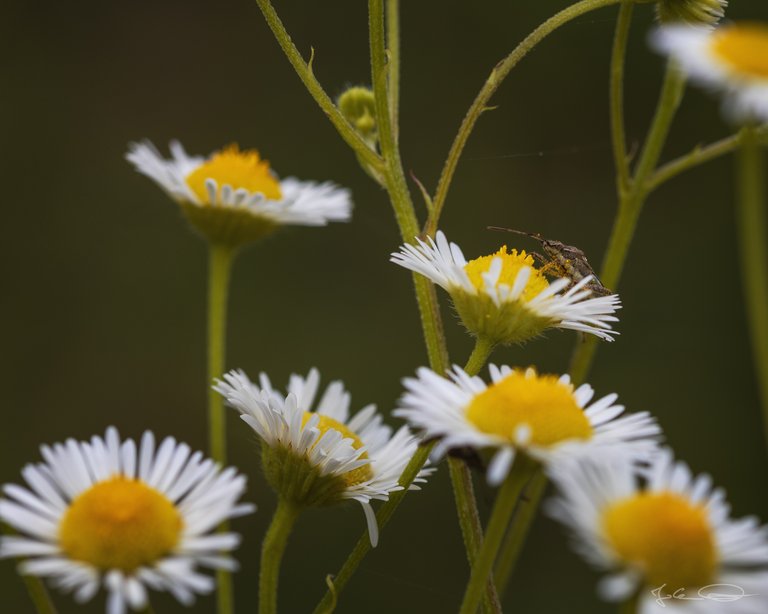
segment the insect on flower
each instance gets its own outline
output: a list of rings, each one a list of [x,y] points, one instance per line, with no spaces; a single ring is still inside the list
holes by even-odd
[[[603,285],[589,263],[584,252],[580,249],[555,240],[547,239],[538,233],[531,233],[513,229],[501,227],[489,226],[488,230],[504,231],[530,237],[540,242],[546,257],[535,252],[529,252],[544,265],[543,272],[554,277],[570,278],[572,285],[591,275],[592,279],[585,286],[596,296],[608,296],[614,293]]]

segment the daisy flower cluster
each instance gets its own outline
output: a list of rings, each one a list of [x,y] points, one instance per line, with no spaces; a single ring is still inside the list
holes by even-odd
[[[269,234],[281,225],[324,226],[331,222],[346,222],[351,218],[352,203],[349,191],[330,182],[319,183],[299,180],[292,177],[281,179],[274,173],[269,164],[254,150],[241,151],[237,145],[232,145],[205,157],[188,155],[180,142],[174,140],[170,145],[171,159],[164,158],[152,143],[148,142],[130,144],[126,158],[141,173],[152,179],[172,198],[179,204],[190,223],[211,242],[237,246],[257,240]]]
[[[240,369],[224,373],[228,285],[234,253],[286,225],[319,226],[351,220],[351,192],[335,184],[280,177],[258,151],[231,145],[205,156],[189,155],[179,141],[170,142],[170,158],[148,141],[130,144],[126,159],[178,204],[188,222],[210,243],[208,341],[210,459],[170,436],[158,442],[149,430],[136,442],[109,426],[104,436],[41,447],[42,461],[22,468],[23,484],[5,484],[0,502],[0,520],[11,530],[0,539],[0,557],[19,559],[20,573],[41,577],[82,605],[104,590],[107,614],[150,610],[150,591],[168,592],[184,606],[218,589],[218,614],[232,614],[232,587],[228,581],[241,536],[229,530],[229,521],[256,510],[241,501],[247,478],[223,463],[226,456],[225,404],[235,411],[259,441],[262,473],[277,496],[277,508],[263,541],[258,593],[260,614],[276,614],[281,561],[294,523],[304,509],[356,501],[363,510],[367,531],[338,577],[345,583],[367,549],[380,541],[373,501],[383,501],[387,519],[407,489],[418,490],[433,470],[429,465],[448,455],[472,457],[491,487],[499,487],[493,511],[484,526],[477,518],[468,465],[450,464],[459,513],[472,569],[460,612],[475,614],[487,589],[486,609],[492,610],[502,540],[521,543],[526,531],[516,532],[530,486],[547,475],[556,487],[547,511],[569,529],[576,551],[605,575],[597,588],[605,600],[623,602],[629,613],[652,614],[671,608],[683,614],[721,614],[724,601],[739,601],[729,612],[768,613],[768,528],[753,517],[733,519],[723,492],[706,473],[696,476],[662,444],[662,428],[649,411],[627,412],[615,393],[599,396],[577,376],[541,373],[536,368],[489,364],[487,376],[477,375],[497,346],[524,344],[552,329],[575,331],[585,344],[615,340],[621,299],[597,279],[581,250],[537,236],[549,258],[506,246],[471,259],[441,231],[399,246],[389,260],[443,288],[476,346],[465,368],[454,366],[444,373],[424,367],[402,381],[404,390],[392,414],[408,423],[394,428],[372,403],[353,413],[350,393],[342,381],[331,381],[322,391],[319,370],[291,375],[284,390],[262,373],[253,381]],[[614,133],[621,215],[638,213],[653,181],[680,170],[701,152],[658,168],[657,164],[686,77],[723,93],[726,113],[744,126],[734,141],[768,120],[768,25],[753,23],[720,23],[726,0],[636,0],[638,4],[655,4],[658,23],[651,43],[672,60],[658,110],[634,172],[623,134]],[[371,39],[374,88],[351,86],[334,103],[324,94],[318,101],[356,153],[363,169],[397,201],[407,189],[398,149],[398,55],[384,45],[398,42],[396,4],[371,3],[382,15],[371,15]],[[612,62],[612,120],[621,124],[621,77],[633,3],[622,2]],[[441,353],[439,306],[421,285],[419,295],[431,357]],[[618,220],[612,245],[633,233],[637,215]],[[266,1],[269,25],[291,43],[270,3]],[[404,239],[416,232],[414,224],[396,207]],[[436,226],[443,178],[433,205],[425,229]],[[305,83],[313,79],[311,64],[293,58]],[[551,25],[569,20],[564,12],[545,23]],[[336,601],[338,587],[328,580],[330,598]],[[566,9],[574,16],[587,2]],[[615,265],[627,252],[612,253]]]
[[[26,485],[7,484],[2,488],[6,498],[0,499],[0,519],[19,533],[0,540],[0,557],[23,557],[20,572],[49,578],[54,587],[73,594],[78,604],[90,600],[102,586],[108,594],[106,611],[110,614],[143,609],[149,604],[148,589],[168,591],[184,604],[191,605],[196,595],[212,592],[215,580],[199,571],[200,567],[234,570],[237,564],[227,554],[238,546],[241,537],[233,533],[212,533],[221,522],[254,511],[254,506],[237,502],[245,489],[246,479],[232,468],[224,469],[169,436],[157,445],[153,434],[147,431],[138,444],[132,439],[121,440],[116,429],[108,428],[104,437],[95,436],[85,443],[69,439],[65,443],[41,447],[44,462],[27,465],[22,472]]]
[[[294,373],[290,378],[285,396],[275,389],[266,374],[261,373],[258,386],[241,371],[231,371],[216,386],[229,405],[240,412],[242,420],[252,428],[262,443],[262,457],[265,476],[278,494],[300,507],[334,504],[346,500],[355,500],[361,504],[367,520],[371,544],[378,544],[378,528],[370,502],[375,499],[386,501],[391,493],[402,489],[398,481],[406,465],[416,450],[418,441],[404,425],[396,431],[384,424],[374,405],[367,405],[354,414],[350,414],[350,395],[340,381],[331,382],[316,404],[320,378],[317,369],[312,369],[305,378]],[[431,471],[424,468],[410,487],[415,490]]]

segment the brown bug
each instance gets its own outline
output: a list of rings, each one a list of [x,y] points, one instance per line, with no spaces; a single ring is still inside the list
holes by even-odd
[[[532,238],[540,242],[546,257],[534,252],[529,252],[544,265],[542,271],[555,277],[565,277],[570,279],[574,285],[589,275],[593,277],[585,286],[596,296],[607,296],[613,294],[611,290],[603,286],[588,261],[583,251],[576,247],[567,245],[559,241],[546,239],[538,233],[531,233],[502,227],[488,226],[490,230],[511,232]]]

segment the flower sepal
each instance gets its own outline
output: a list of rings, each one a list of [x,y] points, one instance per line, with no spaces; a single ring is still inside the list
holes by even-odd
[[[360,471],[360,469],[353,470],[348,474],[338,475],[330,474],[322,475],[321,471],[306,458],[287,447],[279,445],[271,446],[262,444],[262,465],[264,474],[270,486],[288,503],[300,508],[329,506],[345,500],[344,494],[350,485],[348,475]]]
[[[529,309],[521,302],[505,302],[497,305],[488,294],[472,294],[458,289],[452,296],[454,305],[462,323],[473,336],[486,339],[495,344],[507,345],[520,344],[540,335],[548,328],[557,324],[557,320],[541,316]]]
[[[256,216],[246,208],[240,208],[225,206],[201,206],[188,202],[179,202],[180,207],[187,221],[210,243],[225,245],[232,248],[237,248],[257,241],[269,235],[278,228],[278,224],[266,217]]]

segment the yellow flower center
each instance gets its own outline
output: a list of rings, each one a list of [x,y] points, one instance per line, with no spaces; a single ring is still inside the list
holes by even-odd
[[[219,197],[223,185],[229,185],[233,190],[244,189],[252,193],[262,193],[267,199],[281,199],[281,193],[279,181],[271,174],[269,162],[261,159],[257,151],[253,150],[240,151],[237,145],[233,144],[217,153],[187,176],[186,183],[202,203],[209,203],[209,194],[204,182],[208,179],[213,179],[217,183]]]
[[[326,432],[331,429],[338,431],[344,438],[348,438],[352,440],[352,447],[357,450],[365,446],[357,434],[352,431],[344,424],[334,419],[322,414],[317,414],[310,412],[304,412],[302,423],[304,426],[313,415],[318,415],[319,420],[315,427],[320,430],[321,436]],[[340,476],[348,486],[354,486],[373,478],[373,473],[369,463],[350,471]],[[363,452],[359,458],[364,460],[369,458],[367,452]]]
[[[689,588],[705,586],[714,580],[717,561],[717,553],[713,535],[704,507],[692,503],[677,493],[663,492],[638,494],[613,504],[604,511],[602,520],[604,533],[612,547],[622,560],[641,569],[649,586],[657,587],[666,584],[668,589]]]
[[[765,25],[753,23],[730,25],[719,28],[712,36],[712,48],[718,57],[725,62],[736,72],[748,77],[768,78],[768,29]]]
[[[482,274],[488,271],[494,258],[500,258],[502,262],[502,269],[497,284],[504,284],[513,286],[519,272],[524,266],[531,267],[531,274],[521,296],[523,300],[528,301],[536,296],[548,286],[548,281],[542,273],[535,268],[533,258],[524,251],[519,252],[513,248],[509,253],[504,245],[496,253],[471,260],[464,267],[471,282],[477,290],[482,291],[484,284]]]
[[[481,431],[506,438],[513,442],[518,426],[527,425],[530,429],[531,443],[542,446],[549,446],[565,440],[576,439],[591,439],[592,428],[583,411],[574,400],[572,385],[559,382],[557,377],[551,375],[527,377],[523,372],[515,371],[474,398],[467,410],[467,418]]]
[[[116,477],[94,485],[74,499],[62,518],[59,528],[59,539],[62,549],[70,558],[88,563],[99,569],[118,569],[129,573],[143,565],[150,565],[173,550],[179,541],[183,525],[182,518],[174,505],[164,495],[140,481],[121,477]]]

